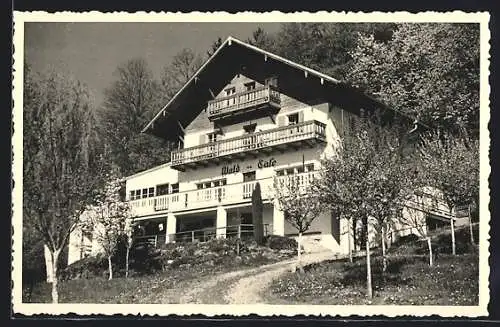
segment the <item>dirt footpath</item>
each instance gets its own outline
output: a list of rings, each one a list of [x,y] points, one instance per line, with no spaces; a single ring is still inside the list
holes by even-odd
[[[255,268],[226,273],[202,280],[191,283],[185,288],[186,292],[180,297],[180,303],[215,304],[248,304],[263,303],[261,295],[267,288],[273,280],[287,271],[294,269],[296,263],[296,259],[284,261]],[[304,254],[301,259],[303,264],[308,264],[334,258],[331,252],[321,252],[323,253]]]

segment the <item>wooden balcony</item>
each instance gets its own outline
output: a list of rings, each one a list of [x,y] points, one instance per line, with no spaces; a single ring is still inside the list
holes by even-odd
[[[268,201],[274,197],[274,177],[247,182],[230,184],[217,187],[203,189],[199,189],[147,198],[134,200],[130,201],[133,213],[137,216],[142,216],[165,212],[174,212],[215,207],[219,205],[228,205],[246,203],[250,203],[253,190],[254,190],[258,181],[260,183],[262,200]],[[297,179],[301,187],[307,188],[316,176],[316,172],[312,171],[286,176],[281,176],[277,177],[277,181],[282,184],[287,182],[292,177]]]
[[[222,98],[211,100],[208,102],[207,107],[208,118],[212,121],[229,117],[234,117],[240,114],[247,113],[258,110],[269,110],[264,113],[271,113],[280,109],[280,94],[273,86],[266,86],[239,93]]]
[[[298,124],[280,127],[260,132],[245,135],[202,145],[172,151],[171,156],[171,167],[175,169],[183,171],[187,168],[196,168],[200,166],[207,166],[210,164],[218,164],[224,161],[229,161],[235,159],[242,159],[248,156],[255,156],[260,153],[270,153],[275,150],[283,152],[288,149],[297,149],[303,146],[314,146],[317,142],[326,142],[326,125],[317,121],[306,121]]]

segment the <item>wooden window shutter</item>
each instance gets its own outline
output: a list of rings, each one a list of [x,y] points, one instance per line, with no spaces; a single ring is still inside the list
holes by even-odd
[[[285,126],[286,124],[286,118],[288,117],[284,116],[278,116],[277,119],[278,126]]]
[[[303,111],[299,111],[298,114],[298,123],[300,123],[304,121],[304,115]]]

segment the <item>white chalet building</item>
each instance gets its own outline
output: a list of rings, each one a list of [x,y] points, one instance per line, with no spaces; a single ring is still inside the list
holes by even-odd
[[[245,226],[252,223],[251,196],[257,182],[260,183],[264,205],[263,219],[266,234],[296,237],[298,233],[286,220],[273,199],[272,185],[275,177],[285,179],[296,175],[305,185],[320,167],[321,159],[329,155],[337,145],[353,116],[359,115],[361,110],[383,109],[386,115],[393,118],[399,114],[372,98],[331,77],[233,38],[229,37],[170,101],[157,114],[142,131],[177,143],[179,147],[170,153],[170,162],[133,175],[126,178],[126,194],[136,216],[135,221],[141,226],[135,237],[157,243],[204,240],[214,237],[230,237],[246,231]],[[304,234],[304,247],[324,247],[338,254],[347,254],[354,246],[347,222],[339,219],[326,209],[313,223],[308,232]],[[70,239],[69,264],[85,256],[83,248],[98,250],[91,237],[76,231]],[[406,118],[411,129],[412,121]]]

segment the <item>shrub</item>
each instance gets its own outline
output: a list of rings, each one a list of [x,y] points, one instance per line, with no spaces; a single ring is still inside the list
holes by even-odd
[[[409,235],[402,236],[392,243],[392,247],[393,246],[397,247],[403,245],[408,245],[406,244],[412,245],[418,242],[419,238],[417,235],[413,234],[409,234]]]
[[[224,239],[216,239],[203,243],[169,243],[157,248],[150,244],[144,243],[133,247],[130,252],[129,274],[150,274],[160,271],[192,268],[198,271],[232,268],[239,265],[244,266],[254,266],[273,262],[293,255],[297,245],[296,240],[278,236],[272,236],[267,238],[268,247],[258,246],[255,240],[240,241],[240,257],[236,255],[237,239],[232,238]],[[64,279],[89,278],[103,276],[107,273],[108,265],[107,258],[103,256],[89,257],[74,263],[63,272]],[[124,275],[125,261],[120,250],[117,254],[113,258],[113,269],[117,272],[115,276]],[[285,252],[281,250],[290,250]]]
[[[275,235],[271,235],[266,238],[266,246],[272,249],[277,250],[296,250],[298,245],[296,240],[295,239],[282,236]]]
[[[234,239],[215,239],[209,241],[205,243],[206,250],[210,251],[211,252],[221,253],[225,253],[229,251],[235,251],[236,247],[236,240]]]
[[[151,273],[162,269],[162,266],[158,259],[161,257],[161,250],[157,249],[151,244],[142,244],[141,246],[133,247],[130,252],[130,258],[129,269],[134,271],[138,273]]]
[[[90,256],[83,259],[77,261],[68,266],[61,271],[60,278],[62,280],[78,279],[82,278],[85,279],[99,277],[103,277],[107,275],[108,271],[108,258],[102,255],[96,256]],[[118,265],[112,261],[114,275],[117,276],[121,275]]]

